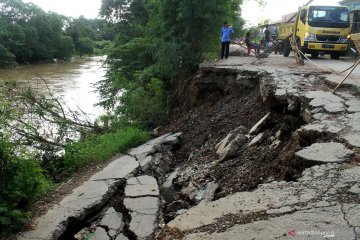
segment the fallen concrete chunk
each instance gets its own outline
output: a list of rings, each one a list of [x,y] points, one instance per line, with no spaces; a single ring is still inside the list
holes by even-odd
[[[299,151],[295,153],[296,156],[301,158],[306,161],[310,161],[327,163],[331,163],[335,162],[336,163],[343,162],[348,160],[353,156],[354,152],[346,148],[343,144],[339,143],[331,142],[333,143],[316,143]]]
[[[190,181],[187,187],[183,188],[181,191],[181,193],[189,198],[190,200],[195,201],[195,197],[196,199],[198,189],[196,188],[192,182],[193,181]]]
[[[248,140],[248,136],[240,134],[238,135],[237,135],[235,139],[230,142],[221,153],[220,155],[219,162],[221,162],[232,157],[235,157],[240,149],[246,144]]]
[[[216,151],[217,154],[221,154],[223,151],[225,147],[228,144],[230,137],[233,135],[229,133],[226,137],[219,142],[215,147]]]
[[[105,226],[108,230],[109,235],[112,237],[114,237],[122,231],[124,227],[123,217],[122,213],[117,212],[115,209],[111,207],[105,212],[104,216],[100,222],[99,224],[102,226]]]
[[[258,134],[263,128],[266,124],[267,122],[270,118],[270,112],[267,114],[251,128],[249,134]]]
[[[259,144],[263,141],[265,136],[264,133],[259,133],[256,137],[255,136],[249,144],[249,146],[253,146]]]
[[[124,203],[125,207],[129,210],[131,216],[131,220],[129,229],[136,235],[138,239],[149,239],[153,234],[157,228],[158,215],[160,204],[159,198],[155,197],[142,197],[140,198],[125,198]]]
[[[274,141],[273,141],[271,145],[269,147],[270,150],[274,150],[280,146],[281,142],[280,140],[276,140]]]
[[[226,146],[232,141],[239,135],[243,135],[247,133],[247,129],[245,127],[241,126],[239,126],[239,127],[229,132],[229,134],[221,141],[215,146],[215,148],[217,151],[216,153],[220,155],[224,152]]]
[[[179,172],[179,170],[176,170],[170,174],[166,179],[167,180],[163,183],[162,187],[164,188],[168,188],[171,187],[174,179],[178,176]]]
[[[159,196],[159,190],[156,179],[154,177],[148,176],[138,176],[140,177],[135,177],[128,179],[127,184],[125,190],[125,196],[128,197],[132,197],[153,196]]]
[[[210,182],[207,186],[206,191],[204,195],[203,201],[201,202],[211,202],[214,198],[217,188],[218,190],[219,184],[214,182]]]

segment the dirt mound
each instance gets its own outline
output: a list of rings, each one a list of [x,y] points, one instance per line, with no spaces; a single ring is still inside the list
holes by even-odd
[[[216,182],[219,186],[215,194],[214,199],[220,198],[232,193],[254,189],[259,184],[276,180],[292,180],[301,171],[281,161],[284,154],[281,150],[288,144],[292,134],[302,123],[298,115],[285,113],[280,110],[273,109],[263,104],[258,87],[240,94],[236,93],[218,98],[214,98],[214,101],[205,103],[179,115],[169,124],[161,129],[161,132],[183,132],[181,147],[168,156],[169,169],[180,169],[182,175],[175,181],[177,185],[185,187],[190,181],[200,188],[211,182]],[[247,144],[239,150],[235,157],[218,164],[214,164],[220,157],[216,154],[215,145],[219,142],[232,130],[240,126],[249,129],[264,116],[271,111],[271,120],[264,131],[264,140],[258,144],[250,147]],[[165,213],[177,210],[164,208]],[[274,146],[275,136],[279,143]],[[171,221],[171,217],[165,219]],[[195,204],[194,200],[189,203]],[[185,207],[184,204],[178,208]]]

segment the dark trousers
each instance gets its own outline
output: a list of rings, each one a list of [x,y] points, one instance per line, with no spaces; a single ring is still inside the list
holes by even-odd
[[[225,55],[225,58],[228,58],[229,54],[230,41],[227,42],[222,42],[221,45],[222,45],[221,50],[221,59],[223,59]]]

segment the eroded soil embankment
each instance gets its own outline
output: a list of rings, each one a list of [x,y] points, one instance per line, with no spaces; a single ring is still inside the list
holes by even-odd
[[[183,190],[190,182],[199,189],[206,189],[206,185],[210,182],[215,182],[218,186],[213,199],[217,199],[236,192],[252,190],[262,183],[277,180],[294,180],[303,169],[284,160],[294,153],[294,149],[299,147],[288,145],[292,135],[303,123],[299,111],[289,112],[282,107],[272,108],[267,104],[263,104],[259,84],[263,76],[255,72],[238,72],[214,69],[214,73],[208,69],[195,79],[189,92],[193,93],[188,100],[193,107],[183,111],[169,124],[162,128],[162,132],[183,132],[180,148],[168,156],[169,169],[179,169],[180,174],[172,181],[177,189],[174,194],[178,204],[166,203],[164,209],[166,222],[172,219],[177,210],[188,207],[181,201],[187,201],[187,205],[197,202]],[[219,156],[216,152],[215,146],[231,131],[241,126],[248,130],[269,112],[271,116],[261,131],[263,135],[258,142],[250,146],[249,141],[238,149],[234,155],[218,163]],[[281,149],[290,149],[289,153]]]

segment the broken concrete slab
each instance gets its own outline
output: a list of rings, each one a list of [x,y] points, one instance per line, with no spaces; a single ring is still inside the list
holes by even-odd
[[[129,240],[125,235],[121,234],[119,234],[116,238],[115,240]]]
[[[124,205],[129,212],[131,216],[131,220],[129,228],[137,237],[139,239],[149,239],[153,234],[157,228],[158,215],[160,204],[159,198],[155,197],[143,197],[139,198],[124,198]]]
[[[342,206],[340,205],[330,207],[318,208],[295,212],[295,213],[269,219],[241,225],[236,225],[223,232],[210,234],[206,233],[195,233],[184,238],[187,240],[202,240],[200,239],[216,240],[220,239],[225,240],[229,240],[238,239],[239,235],[243,239],[252,239],[256,240],[269,239],[285,239],[293,238],[320,239],[329,238],[342,239],[356,239],[356,236],[352,226],[358,226],[356,225],[349,226],[347,222],[343,217]],[[347,208],[355,207],[355,205],[346,205]],[[359,224],[360,222],[354,222],[355,224]]]
[[[346,106],[344,105],[345,101],[344,99],[343,99],[331,92],[317,91],[309,91],[305,96],[305,98],[312,99],[309,104],[312,108],[314,108],[323,107],[327,112],[331,113],[335,113],[342,112],[346,110]]]
[[[94,240],[111,240],[107,233],[107,232],[104,228],[100,227],[97,227],[94,233],[94,235],[89,239]]]
[[[139,162],[143,161],[146,157],[154,153],[159,150],[160,145],[146,144],[145,144],[128,151],[128,154],[131,156],[137,157],[136,158]]]
[[[45,214],[37,219],[37,225],[36,229],[23,233],[19,239],[42,239],[55,240],[65,231],[71,219],[81,219],[95,209],[99,209],[115,194],[118,183],[128,175],[135,171],[139,164],[133,157],[123,156],[111,162],[111,163],[101,171],[92,176],[89,180],[85,182],[80,186],[73,190],[71,194],[67,196],[57,205],[56,205]]]
[[[353,100],[346,101],[345,104],[348,108],[347,109],[348,112],[360,112],[360,100],[352,99]]]
[[[43,240],[45,239],[50,240],[54,240],[58,239],[65,230],[69,222],[69,218],[75,216],[79,216],[80,212],[72,209],[63,208],[57,205],[52,208],[48,210],[46,214],[37,218],[37,224],[36,229],[22,233],[18,238],[20,240]]]
[[[314,162],[331,163],[338,163],[348,161],[354,155],[353,151],[346,148],[343,144],[339,143],[332,142],[330,143],[316,143],[299,151],[295,153],[295,157],[296,156],[306,161]]]
[[[104,213],[104,217],[101,220],[99,224],[101,226],[103,226],[108,229],[108,233],[111,237],[115,237],[118,234],[123,231],[124,226],[123,217],[122,213],[117,212],[115,209],[111,207]]]
[[[113,161],[106,167],[101,171],[97,173],[90,178],[90,181],[94,181],[112,179],[120,179],[125,178],[128,174],[133,172],[135,169],[139,167],[139,162],[137,162],[135,158],[127,155],[125,155]]]
[[[360,184],[356,184],[352,186],[349,190],[349,192],[350,192],[354,194],[359,194],[360,196]]]
[[[355,147],[360,148],[360,132],[354,132],[350,134],[346,134],[346,135],[341,138],[345,140],[350,144],[350,145]]]
[[[320,121],[316,121],[312,123],[306,125],[302,127],[298,130],[299,134],[303,134],[302,133],[309,135],[310,134],[318,134],[316,133],[324,134],[328,133],[333,134],[338,134],[343,130],[344,126],[345,125],[340,123],[342,122],[338,122],[334,120],[324,120]]]
[[[338,200],[336,193],[348,187],[349,188],[360,181],[360,167],[353,167],[349,168],[341,164],[326,164],[317,166],[304,170],[302,177],[295,182],[273,182],[259,185],[258,188],[251,192],[241,192],[230,195],[212,202],[200,204],[188,210],[187,213],[177,217],[168,223],[169,228],[176,228],[182,231],[189,231],[216,223],[229,214],[242,214],[242,215],[259,213],[273,209],[288,209],[286,207],[290,207],[299,210],[314,208],[321,205],[325,206]],[[325,198],[327,203],[324,205]]]
[[[24,233],[19,239],[57,239],[66,229],[71,219],[81,219],[93,209],[99,208],[116,192],[116,181],[112,180],[108,180],[111,182],[101,181],[88,181],[73,191],[73,193],[65,197],[60,203],[61,204],[55,206],[42,216],[37,219],[37,225],[36,229]]]
[[[115,193],[116,189],[116,181],[114,180],[107,181],[88,181],[84,183],[84,184],[73,190],[72,194],[65,197],[60,203],[63,208],[74,209],[82,212],[94,207],[95,206],[100,204],[108,199]]]
[[[144,176],[134,177],[127,180],[127,184],[125,188],[125,196],[128,197],[133,197],[152,196],[159,196],[159,190],[158,186],[157,181],[154,177],[148,176]]]
[[[155,197],[141,197],[139,198],[125,198],[124,201],[124,205],[129,211],[144,214],[152,215],[156,215],[159,209],[159,205],[160,203],[159,198]]]
[[[146,143],[142,145],[135,148],[129,150],[128,153],[129,155],[134,156],[136,157],[138,161],[142,162],[146,157],[158,151],[160,151],[162,145],[175,145],[179,143],[182,133],[175,133],[173,134],[166,134],[157,138],[153,139]]]
[[[270,118],[270,112],[267,114],[261,119],[250,129],[249,134],[257,134],[262,131],[264,126],[265,126],[267,122]]]

